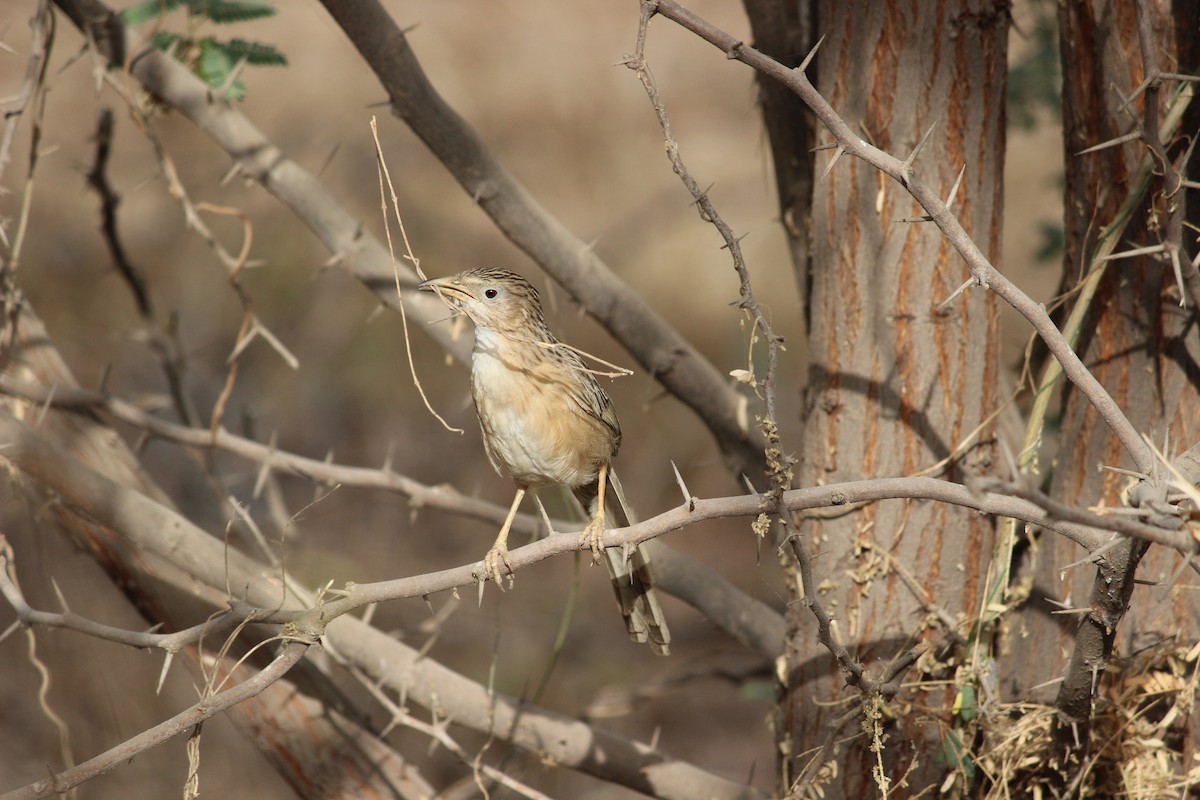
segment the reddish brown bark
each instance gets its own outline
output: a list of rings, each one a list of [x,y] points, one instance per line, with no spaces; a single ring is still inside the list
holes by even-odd
[[[800,479],[805,485],[933,470],[933,474],[958,481],[992,470],[991,444],[959,447],[995,409],[999,374],[996,299],[984,291],[970,291],[940,314],[936,307],[968,277],[962,262],[932,225],[898,223],[920,213],[904,189],[863,164],[844,158],[814,190],[810,316],[811,336],[805,447]],[[999,266],[1008,16],[1005,3],[888,3],[821,4],[820,91],[866,140],[903,159],[932,127],[932,133],[915,165],[928,182],[950,189],[965,163],[966,173],[953,205],[964,227]],[[978,611],[992,540],[992,522],[950,506],[894,501],[806,520],[803,529],[824,583],[820,599],[838,619],[838,634],[876,676],[890,659],[922,639],[939,642],[945,633],[934,616],[971,617]],[[805,751],[820,745],[855,692],[843,686],[832,660],[818,643],[811,614],[799,603],[792,605],[785,718],[790,775],[805,765]],[[900,695],[908,713],[885,725],[883,763],[894,788],[919,755],[905,791],[916,792],[941,782],[945,768],[933,755],[941,749],[938,721],[949,722],[953,690],[941,688]],[[837,777],[825,788],[829,796],[860,796],[876,792],[871,771],[876,759],[862,735],[842,748]]]
[[[1193,595],[1169,584],[1181,560],[1177,554],[1152,546],[1136,569],[1138,579],[1161,582],[1159,586],[1138,586],[1128,600],[1129,609],[1114,635],[1093,617],[1050,617],[1054,602],[1098,609],[1093,584],[1104,589],[1114,581],[1109,563],[1099,575],[1091,566],[1077,566],[1062,577],[1061,570],[1086,555],[1076,546],[1060,537],[1041,535],[1030,551],[1026,572],[1034,582],[1030,601],[1011,622],[1012,648],[1004,671],[1012,673],[1017,700],[1031,696],[1031,689],[1066,673],[1064,689],[1053,686],[1032,694],[1037,700],[1057,701],[1064,721],[1078,723],[1088,716],[1093,698],[1092,666],[1116,665],[1121,658],[1170,637],[1193,643],[1200,632]],[[1142,117],[1144,94],[1127,111],[1121,107],[1144,79],[1134,3],[1060,3],[1059,18],[1063,71],[1063,114],[1066,163],[1064,290],[1072,290],[1086,269],[1104,228],[1117,220],[1119,208],[1136,188],[1133,178],[1147,150],[1138,140],[1083,156],[1078,152],[1131,131]],[[1133,258],[1110,263],[1092,303],[1076,350],[1137,428],[1161,445],[1168,430],[1176,452],[1194,444],[1200,433],[1200,404],[1197,400],[1200,349],[1193,310],[1181,308],[1171,266],[1151,258]],[[1127,476],[1097,469],[1097,465],[1133,466],[1117,441],[1083,398],[1068,388],[1051,492],[1057,499],[1075,505],[1120,505],[1120,493],[1131,483]],[[1190,11],[1168,4],[1149,3],[1161,69],[1194,73],[1197,30],[1194,2]],[[1146,197],[1134,211],[1116,249],[1122,251],[1159,242],[1167,212],[1160,170],[1156,170]],[[1134,555],[1125,548],[1112,554],[1116,561]],[[1178,158],[1180,144],[1167,142],[1170,154]],[[1160,112],[1165,112],[1169,90],[1160,96]],[[1193,715],[1190,737],[1196,737],[1197,717]]]

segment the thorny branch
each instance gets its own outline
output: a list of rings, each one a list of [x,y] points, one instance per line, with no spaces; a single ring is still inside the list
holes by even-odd
[[[1120,111],[1126,110],[1140,97],[1143,104],[1141,119],[1131,134],[1087,148],[1081,156],[1139,138],[1146,149],[1144,191],[1150,195],[1146,229],[1156,234],[1159,243],[1106,255],[1106,261],[1141,255],[1172,267],[1181,307],[1191,301],[1193,317],[1200,305],[1200,280],[1195,263],[1188,257],[1184,240],[1186,182],[1180,177],[1197,144],[1194,137],[1175,162],[1167,148],[1173,114],[1191,100],[1195,90],[1187,84],[1198,79],[1164,73],[1159,66],[1160,45],[1154,30],[1156,19],[1174,24],[1141,0],[1134,3],[1144,79],[1124,101]],[[1090,592],[1081,601],[1079,623],[1074,632],[1070,660],[1054,701],[1053,736],[1059,747],[1055,765],[1063,781],[1073,771],[1072,787],[1081,781],[1087,769],[1074,770],[1081,754],[1088,752],[1098,686],[1097,676],[1105,669],[1117,641],[1117,626],[1126,614],[1137,579],[1137,568],[1149,545],[1145,540],[1117,537],[1091,554],[1097,568]],[[1168,473],[1173,468],[1153,446],[1157,459],[1150,470],[1139,464],[1138,482],[1128,493],[1127,506],[1118,512],[1135,516],[1162,528],[1177,530],[1185,525]],[[1178,90],[1171,93],[1165,120],[1159,118],[1166,81],[1180,81]],[[1193,477],[1174,491],[1192,489]],[[1190,556],[1184,564],[1196,570],[1196,563]],[[1116,241],[1103,242],[1111,248]]]
[[[779,497],[783,508],[790,512],[871,502],[884,499],[919,499],[947,502],[993,515],[1011,517],[1058,532],[1091,551],[1100,546],[1116,531],[1175,549],[1184,554],[1194,552],[1197,544],[1183,531],[1171,531],[1130,519],[1063,507],[1027,487],[994,482],[965,485],[927,477],[873,479],[788,490]],[[409,496],[419,504],[488,521],[503,521],[507,510],[501,506],[463,495],[445,486],[432,487],[394,472],[390,467],[378,469],[345,465],[301,456],[218,429],[215,435],[204,429],[195,429],[158,419],[127,402],[100,393],[81,390],[42,391],[0,375],[0,393],[68,409],[100,409],[148,434],[196,447],[221,449],[261,464],[264,470],[276,470],[324,483],[383,489]],[[739,516],[757,516],[773,502],[769,493],[706,499],[692,498],[677,508],[611,533],[614,546],[644,542],[699,521]],[[576,549],[558,536],[528,546],[544,549],[550,541],[561,539],[533,561]],[[538,519],[526,514],[515,523],[532,532],[538,528]],[[564,520],[553,520],[554,529],[566,532],[572,524]],[[525,547],[512,551],[512,555],[529,551]],[[517,559],[514,566],[533,562]]]
[[[1042,516],[1043,523],[1062,532],[1072,531],[1074,536],[1078,536],[1077,541],[1094,541],[1101,535],[1099,531],[1103,528],[1107,528],[1111,529],[1110,525],[1100,519],[1093,519],[1085,516],[1085,522],[1078,522],[1068,525],[1058,524],[1056,528],[1053,511],[1047,512],[1044,508],[1040,512],[1046,516]],[[781,513],[786,508],[790,507],[788,503],[789,499],[796,497],[785,491],[786,485],[772,480],[772,491],[767,495],[752,495],[744,499],[757,504],[760,510],[766,502],[766,507],[771,508],[777,513],[780,513],[780,517],[784,520],[784,525],[788,524],[786,519],[786,515]],[[774,416],[772,399],[773,395],[771,391],[771,384],[769,380],[763,380],[763,387],[767,408],[767,420],[773,420]],[[1183,552],[1190,552],[1189,548],[1194,548],[1193,544],[1187,542],[1186,539],[1172,539],[1168,538],[1165,543],[1175,547]],[[742,284],[743,300],[749,299],[752,302],[753,297],[749,290],[750,289],[748,276],[745,275],[743,270],[739,268],[739,276],[742,280]],[[988,281],[993,280],[993,276],[985,270],[981,269],[977,271],[975,265],[972,265],[972,273],[976,275],[976,279],[981,283],[989,286]],[[650,2],[643,6],[643,29],[645,24],[644,20],[648,18],[646,11],[647,6],[652,7],[650,14],[661,11],[663,5],[674,5],[667,3],[662,3]],[[693,194],[696,198],[698,207],[701,207],[701,213],[707,215],[703,205],[707,202],[707,198],[706,193],[693,191]],[[760,326],[752,329],[751,337],[754,335],[753,330],[762,330],[767,337],[769,351],[772,346],[772,339],[769,334],[770,330],[769,326],[764,328]],[[846,500],[844,496],[833,502],[860,502],[865,501],[866,495],[860,495],[858,500]],[[752,309],[744,304],[743,306],[750,313],[752,317],[761,317],[756,306]],[[821,487],[825,489],[845,490],[850,486],[849,494],[854,495],[853,487],[849,485],[839,487]],[[979,501],[980,506],[986,505],[985,500],[996,499],[983,492]],[[733,55],[734,50],[738,51],[739,55],[732,56],[743,60],[742,55],[741,51],[745,49],[739,45],[732,50],[728,51]],[[622,532],[627,535],[641,536],[644,532],[639,532],[635,535],[630,533],[636,529],[630,528]],[[1139,531],[1144,535],[1146,535],[1144,530],[1141,529],[1154,530],[1153,526],[1141,525]],[[736,245],[736,239],[733,239],[731,243],[729,237],[726,242],[730,244],[731,253]],[[683,522],[680,526],[686,525],[698,520],[698,518]],[[715,217],[715,213],[708,218],[713,220],[716,225],[719,217]],[[804,585],[808,586],[812,575],[806,577]],[[1012,506],[1012,510],[1016,510],[1024,507],[1019,504]],[[1027,514],[1037,515],[1036,510],[1026,510]],[[1093,528],[1085,527],[1090,523],[1094,523],[1099,527]],[[935,221],[939,221],[937,217],[931,210],[930,215]],[[851,148],[847,147],[845,152],[851,152],[856,155],[861,155],[858,153],[853,153]],[[768,367],[768,375],[773,374],[773,367]],[[735,267],[739,262],[739,256],[735,255]],[[723,498],[727,500],[742,500],[742,498]],[[910,185],[900,178],[896,178],[906,185]],[[665,123],[665,111],[663,111],[662,119]],[[794,531],[789,525],[789,533],[794,533]],[[947,492],[947,497],[954,493],[951,491]],[[999,498],[1003,500],[1011,500],[1014,498]],[[891,497],[903,495],[889,494]],[[707,501],[698,501],[698,504],[702,504]],[[758,319],[755,319],[755,325],[757,326]],[[723,223],[717,226],[719,230]],[[755,513],[752,510],[745,513]],[[725,231],[722,231],[722,235],[725,236]],[[216,439],[215,432],[212,438]],[[688,190],[692,190],[691,184]],[[358,589],[364,587],[352,587]],[[656,111],[659,109],[656,104]],[[873,482],[862,482],[865,483],[875,483]],[[681,173],[681,178],[685,176]],[[987,269],[991,269],[989,264]],[[917,485],[913,483],[913,488]],[[944,497],[936,499],[946,499]],[[765,318],[761,321],[766,322]],[[265,459],[264,464],[268,463]],[[1035,327],[1038,325],[1035,321]],[[1093,399],[1094,404],[1097,401]],[[964,489],[966,487],[957,487]],[[776,489],[779,489],[776,495]],[[991,512],[995,514],[1000,512]],[[1159,534],[1150,534],[1154,536]],[[1140,525],[1138,522],[1135,526]],[[967,257],[965,253],[963,257]],[[1041,332],[1041,328],[1037,328]],[[648,534],[646,538],[650,538]],[[667,138],[670,138],[669,133]],[[729,236],[732,236],[731,231]],[[967,261],[970,262],[970,257]],[[1128,448],[1128,443],[1125,444]],[[799,559],[799,554],[796,555]],[[347,598],[350,596],[347,593]],[[652,520],[647,522],[654,522]],[[677,150],[675,155],[677,156]],[[992,288],[995,288],[993,284]],[[891,487],[894,489],[897,487]],[[976,494],[981,494],[977,492]],[[1135,459],[1136,461],[1136,452]]]
[[[4,454],[24,473],[58,493],[63,502],[121,531],[131,525],[149,525],[158,537],[142,543],[148,547],[153,540],[163,554],[188,552],[181,542],[160,541],[164,529],[185,533],[189,523],[177,517],[164,517],[165,509],[149,514],[150,499],[108,483],[101,486],[98,476],[84,477],[90,470],[82,465],[63,460],[37,442],[40,436],[10,417],[0,414],[0,438],[10,443]],[[865,481],[784,492],[783,503],[790,511],[824,505],[842,505],[896,497],[925,498],[971,506],[985,512],[1023,517],[1032,513],[1031,521],[1084,534],[1097,532],[1051,521],[1030,503],[1003,496],[971,491],[965,487],[931,478],[899,478]],[[312,636],[336,618],[376,602],[403,597],[422,597],[441,591],[474,584],[479,565],[465,565],[452,570],[373,584],[350,585],[310,608],[255,612],[254,619],[308,632]],[[710,500],[695,499],[636,526],[612,531],[613,545],[618,546],[689,526],[699,520],[734,514],[753,516],[760,513],[766,496],[752,495]],[[579,537],[567,534],[555,536],[512,551],[509,558],[514,570],[551,556],[579,549]],[[884,697],[897,690],[896,679],[911,663],[911,658],[898,660],[880,682],[879,691]],[[342,635],[335,646],[342,650],[356,640]],[[68,624],[64,617],[39,620],[52,624]],[[80,493],[89,483],[96,486]],[[408,678],[398,685],[408,686]],[[73,625],[79,631],[87,626]]]
[[[429,80],[399,27],[377,0],[323,3],[380,79],[398,113],[496,223],[498,227],[581,302],[664,387],[696,412],[710,431],[735,474],[757,474],[761,469],[761,448],[755,431],[742,426],[737,395],[710,362],[625,284],[586,245],[555,220],[497,160],[467,123],[446,103]],[[151,46],[127,55],[124,50],[125,27],[100,0],[54,0],[114,66],[128,66],[129,75],[161,101],[176,109],[217,142],[232,158],[243,175],[258,182],[292,210],[334,254],[330,263],[342,264],[373,290],[385,306],[396,308],[391,263],[383,244],[332,198],[317,178],[289,159],[237,109],[216,97],[188,70]],[[408,310],[420,323],[441,320],[444,306],[433,296],[410,296]],[[466,347],[442,326],[424,325],[423,329],[460,360],[466,356]],[[402,265],[403,280],[413,281],[412,272]]]
[[[552,800],[548,796],[517,780],[502,770],[473,758],[449,735],[447,728],[450,720],[446,719],[427,723],[414,717],[404,706],[395,702],[380,688],[355,668],[356,675],[362,684],[392,717],[380,735],[386,735],[389,730],[397,726],[403,726],[422,733],[454,755],[466,766],[471,767],[476,785],[481,789],[486,798],[487,794],[480,777],[482,775],[518,794],[533,800]]]
[[[0,178],[11,159],[11,152],[17,130],[25,114],[44,82],[54,31],[54,19],[50,12],[48,0],[39,0],[35,13],[31,20],[32,38],[30,53],[26,63],[26,72],[20,88],[16,95],[6,99],[4,113],[4,132],[0,139]],[[0,242],[9,244],[7,234],[0,224]]]
[[[1167,75],[1161,71],[1158,61],[1158,48],[1153,29],[1153,15],[1145,0],[1135,0],[1139,46],[1142,57],[1144,80],[1126,103],[1131,103],[1139,93],[1143,94],[1143,115],[1139,136],[1162,170],[1162,195],[1167,217],[1158,249],[1171,264],[1180,292],[1180,304],[1184,306],[1189,298],[1193,309],[1200,309],[1200,271],[1196,262],[1189,257],[1184,240],[1186,206],[1183,195],[1184,183],[1182,175],[1196,147],[1195,136],[1181,157],[1178,165],[1172,160],[1159,134],[1159,108],[1163,82],[1168,79],[1196,81],[1200,78],[1178,75]]]
[[[121,198],[108,179],[108,166],[112,148],[114,128],[114,117],[111,109],[104,107],[99,110],[95,135],[95,154],[92,166],[87,175],[87,182],[99,196],[101,204],[101,232],[115,267],[132,293],[144,326],[144,334],[160,361],[176,411],[188,424],[196,424],[198,419],[185,385],[185,360],[180,348],[169,330],[164,330],[157,318],[151,296],[142,271],[133,264],[126,251],[118,229],[118,210]]]
[[[704,419],[733,475],[761,473],[761,445],[754,430],[741,423],[739,399],[722,374],[684,337],[678,333],[600,259],[592,249],[546,212],[490,151],[467,122],[449,106],[426,75],[407,38],[378,0],[360,0],[354,3],[322,0],[322,4],[350,39],[388,93],[392,109],[428,147],[502,232],[544,269],[617,339],[658,382]]]
[[[158,633],[151,631],[131,631],[99,623],[66,609],[61,612],[47,612],[30,607],[16,582],[13,570],[11,549],[5,537],[0,533],[0,592],[17,614],[17,623],[31,626],[36,625],[75,631],[99,639],[137,648],[154,648],[163,650],[170,656],[205,638],[221,635],[244,623],[264,618],[267,611],[235,602],[230,610],[193,627],[171,633]]]
[[[231,433],[222,426],[212,430],[173,423],[145,411],[131,403],[104,392],[62,388],[46,391],[0,374],[0,393],[49,407],[79,411],[99,410],[137,429],[143,437],[156,437],[207,452],[221,450],[260,465],[255,482],[254,498],[276,473],[306,478],[319,484],[384,490],[406,496],[414,509],[432,508],[500,525],[506,517],[507,508],[462,493],[448,485],[431,486],[396,472],[388,462],[379,469],[335,463],[332,458],[318,459],[302,456],[279,448],[273,439],[266,444]],[[656,549],[654,557],[659,573],[659,587],[691,605],[721,629],[768,660],[777,656],[783,640],[783,617],[738,588],[701,561],[663,546]],[[539,517],[523,513],[514,518],[513,530],[534,535],[544,530]],[[571,527],[570,521],[553,521],[554,529],[562,530]]]
[[[822,507],[844,506],[891,498],[923,499],[951,503],[989,514],[1012,517],[1059,532],[1091,550],[1099,546],[1113,528],[1191,554],[1197,545],[1185,531],[1168,531],[1143,523],[1076,510],[1072,520],[1064,521],[1032,501],[927,477],[874,479],[789,490],[781,495],[782,508],[792,512]],[[693,498],[676,507],[629,527],[611,531],[612,546],[640,543],[709,519],[759,515],[770,500],[769,495],[755,494],[708,499]],[[344,613],[370,603],[429,594],[473,584],[482,568],[482,562],[436,573],[371,584],[349,586],[342,598],[324,604],[328,613]],[[38,435],[24,424],[0,412],[0,435],[11,444],[4,455],[20,468],[47,468],[37,448],[23,456],[24,442],[33,448]],[[568,533],[550,537],[511,551],[510,560],[514,570],[559,554],[576,551],[580,546],[578,537]],[[45,475],[55,479],[54,490],[69,498],[74,488],[71,469],[85,469],[81,464],[72,468],[63,463]],[[254,446],[273,459],[300,459],[252,442],[243,442],[244,447]],[[497,505],[488,512],[489,519],[504,512]],[[271,615],[266,621],[282,621],[278,615]]]

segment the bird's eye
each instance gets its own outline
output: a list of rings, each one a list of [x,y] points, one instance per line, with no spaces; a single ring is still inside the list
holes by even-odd
[[[484,296],[489,299],[494,299],[498,296],[499,292],[496,288],[489,288],[484,291]]]

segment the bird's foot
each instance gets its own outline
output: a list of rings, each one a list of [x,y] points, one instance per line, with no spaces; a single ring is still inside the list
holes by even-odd
[[[605,521],[603,515],[598,515],[587,525],[580,538],[580,546],[588,546],[592,552],[593,563],[598,563],[604,546]]]
[[[504,591],[503,572],[507,570],[511,586],[513,571],[507,560],[507,547],[502,544],[495,544],[487,553],[484,560],[485,578],[494,580],[500,589]]]

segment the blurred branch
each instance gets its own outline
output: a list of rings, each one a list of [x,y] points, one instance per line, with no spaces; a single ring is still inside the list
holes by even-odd
[[[31,608],[16,582],[12,550],[6,538],[0,533],[0,592],[16,613],[19,622],[28,626],[41,626],[75,631],[95,638],[137,648],[156,648],[174,654],[206,637],[218,636],[245,622],[251,622],[267,614],[262,610],[239,603],[229,612],[193,627],[171,633],[156,633],[152,631],[136,631],[119,628],[96,622],[65,609],[63,612],[48,612]]]
[[[38,0],[36,11],[30,21],[32,43],[26,65],[26,72],[19,91],[4,112],[6,123],[3,136],[0,140],[0,177],[8,163],[17,128],[27,110],[32,110],[31,139],[22,200],[15,233],[10,239],[5,228],[5,220],[0,220],[0,241],[9,251],[9,263],[4,264],[6,276],[17,268],[32,207],[33,179],[39,161],[41,142],[41,121],[44,108],[44,84],[56,28],[54,16],[45,0]]]
[[[87,175],[87,182],[99,196],[101,205],[101,232],[115,267],[132,293],[143,323],[144,334],[151,348],[157,355],[169,388],[176,412],[188,424],[196,424],[199,419],[185,386],[185,356],[169,329],[164,329],[157,318],[149,290],[143,274],[129,259],[119,234],[117,212],[121,199],[109,182],[107,171],[112,148],[114,118],[110,108],[102,107],[98,114],[95,137],[95,154],[92,166]],[[157,142],[152,142],[158,151]]]
[[[108,179],[107,170],[111,153],[114,127],[113,115],[110,108],[102,107],[98,112],[96,130],[94,136],[95,154],[92,166],[86,177],[88,183],[98,194],[101,204],[101,231],[115,266],[132,293],[141,316],[148,322],[154,319],[153,305],[143,273],[130,262],[117,229],[117,210],[121,199],[112,187]]]
[[[337,202],[316,177],[292,161],[227,100],[215,96],[208,86],[177,61],[149,44],[130,54],[124,49],[128,31],[111,10],[98,0],[54,0],[110,65],[122,67],[154,97],[184,115],[228,153],[242,173],[274,195],[311,229],[333,255],[331,262],[344,265],[386,305],[393,308],[400,302],[396,294],[391,260],[385,247]],[[406,307],[426,332],[460,360],[466,357],[470,343],[452,337],[447,327],[428,324],[445,318],[444,308],[438,299],[413,293],[405,297]],[[416,283],[411,268],[400,262],[397,267],[407,283]],[[124,87],[116,81],[113,86],[121,93]],[[127,96],[126,101],[134,104],[135,99]]]
[[[593,252],[541,206],[497,160],[466,121],[446,103],[426,76],[405,35],[377,0],[322,0],[322,4],[350,39],[388,93],[392,107],[512,242],[526,252],[621,343],[656,380],[697,414],[713,434],[730,471],[754,478],[762,473],[762,441],[739,417],[740,398],[728,379],[650,307]]]
[[[104,392],[80,389],[58,388],[49,391],[0,374],[0,393],[63,410],[80,411],[88,410],[101,411],[149,436],[209,451],[218,450],[230,453],[260,465],[258,484],[263,483],[267,474],[278,472],[305,478],[321,484],[386,490],[403,495],[417,508],[432,508],[498,524],[504,520],[507,510],[487,501],[465,495],[448,485],[430,486],[398,473],[389,466],[373,468],[339,464],[331,460],[310,458],[280,449],[274,443],[266,444],[233,433],[222,426],[211,428],[191,427],[166,420],[145,411],[134,404]],[[536,533],[540,528],[538,518],[531,514],[519,514],[514,527],[526,533]]]
[[[0,180],[11,158],[11,152],[17,129],[31,103],[43,84],[54,32],[54,18],[49,12],[49,3],[44,0],[38,0],[36,11],[30,20],[31,34],[31,48],[26,64],[26,71],[19,90],[14,96],[5,99],[4,120],[4,132],[0,140]],[[7,242],[7,237],[0,225],[0,242]],[[38,140],[35,135],[35,147]]]
[[[747,594],[731,583],[718,571],[704,562],[682,553],[655,539],[645,544],[646,548],[653,562],[656,588],[688,603],[716,627],[768,661],[773,661],[784,652],[786,626],[782,614],[764,603]]]
[[[207,719],[257,695],[288,673],[301,659],[311,643],[292,638],[282,649],[271,664],[236,686],[203,699],[177,715],[129,739],[101,754],[77,766],[36,782],[0,795],[0,800],[31,800],[44,797],[59,796],[86,781],[105,773],[138,755],[192,728]]]
[[[462,764],[471,768],[471,777],[476,787],[482,789],[484,797],[489,797],[480,777],[485,776],[493,781],[530,800],[552,800],[548,796],[519,781],[502,770],[482,762],[479,757],[472,758],[457,741],[450,736],[444,723],[437,720],[435,709],[433,722],[427,723],[416,718],[401,704],[393,701],[390,697],[357,669],[352,669],[361,683],[391,716],[384,730],[383,735],[396,726],[403,726],[425,735],[459,759]],[[439,797],[446,797],[444,792]]]

